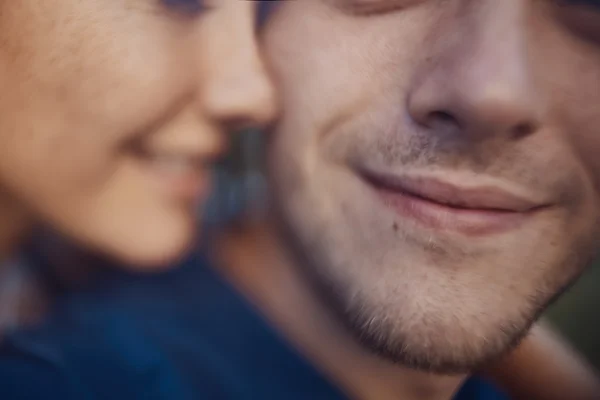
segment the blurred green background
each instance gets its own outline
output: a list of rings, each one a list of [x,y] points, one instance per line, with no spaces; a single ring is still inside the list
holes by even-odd
[[[572,289],[563,296],[547,313],[548,318],[562,334],[574,344],[596,367],[600,370],[600,324],[596,324],[600,311],[600,262],[597,261]]]

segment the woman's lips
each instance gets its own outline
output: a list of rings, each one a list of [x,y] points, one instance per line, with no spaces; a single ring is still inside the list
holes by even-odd
[[[153,182],[155,186],[159,188],[161,192],[174,199],[195,202],[201,201],[207,196],[210,185],[210,167],[213,156],[198,152],[196,153],[180,151],[164,151],[142,149],[133,153],[134,157]]]
[[[484,235],[505,232],[518,227],[546,205],[515,194],[501,188],[487,185],[461,187],[433,178],[397,176],[367,172],[361,174],[385,205],[404,218],[408,218],[428,228],[445,231],[453,231],[471,236]]]
[[[147,159],[147,164],[169,194],[177,198],[199,201],[206,196],[209,184],[209,166],[200,159],[196,157],[180,155],[171,155],[167,156],[159,156]]]

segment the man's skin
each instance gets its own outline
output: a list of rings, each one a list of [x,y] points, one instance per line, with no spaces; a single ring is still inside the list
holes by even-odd
[[[593,2],[528,0],[308,0],[300,2],[282,2],[264,30],[266,53],[282,96],[283,116],[274,129],[269,150],[269,172],[274,194],[270,221],[225,235],[220,245],[225,273],[287,338],[353,399],[449,399],[469,373],[498,359],[519,343],[546,307],[581,275],[598,249],[600,205],[600,137],[596,132],[600,123],[600,7]],[[569,393],[569,398],[593,398],[591,393]],[[563,352],[557,360],[571,360]]]

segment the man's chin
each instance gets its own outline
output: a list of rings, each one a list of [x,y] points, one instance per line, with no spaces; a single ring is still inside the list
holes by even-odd
[[[527,334],[528,328],[514,335],[490,342],[476,343],[482,339],[473,338],[471,342],[468,337],[462,338],[462,343],[455,342],[448,340],[430,341],[423,336],[408,338],[390,338],[380,332],[375,332],[363,329],[353,328],[353,333],[361,345],[374,354],[393,363],[422,372],[441,375],[457,375],[468,374],[480,369],[514,349]]]
[[[533,322],[513,331],[499,330],[489,337],[480,337],[465,335],[459,338],[444,335],[439,333],[445,331],[443,326],[436,327],[437,332],[431,333],[433,327],[425,327],[422,331],[414,325],[412,333],[400,332],[394,327],[379,324],[373,321],[360,320],[349,318],[347,322],[347,327],[360,344],[370,352],[392,363],[423,372],[442,375],[458,375],[467,374],[480,369],[514,349],[527,334]]]
[[[339,296],[343,291],[329,290],[327,296],[323,298],[332,312],[360,345],[368,351],[392,363],[423,372],[444,375],[458,375],[467,374],[480,369],[514,349],[528,333],[531,327],[540,315],[542,308],[529,308],[530,313],[520,313],[519,317],[505,318],[503,323],[497,316],[487,321],[479,313],[470,315],[463,310],[460,316],[452,312],[460,305],[450,304],[446,305],[446,310],[439,308],[430,310],[420,309],[394,310],[390,307],[376,306],[355,293],[352,297]]]

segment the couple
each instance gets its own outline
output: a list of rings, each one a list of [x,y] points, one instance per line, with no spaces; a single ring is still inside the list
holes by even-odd
[[[48,225],[86,249],[126,267],[127,273],[109,266],[87,287],[59,296],[43,324],[7,336],[0,350],[0,389],[8,399],[154,398],[159,399],[450,399],[470,374],[484,368],[508,391],[527,399],[593,399],[598,392],[593,372],[544,328],[533,324],[547,306],[581,275],[595,254],[600,230],[600,165],[597,160],[600,89],[600,8],[594,2],[513,0],[310,0],[278,2],[171,0],[22,0],[0,4],[0,141],[0,199],[2,220],[0,254],[9,261],[37,223]],[[226,145],[224,131],[267,125],[271,209],[264,221],[218,233],[173,270],[140,274],[175,262],[192,247],[197,230],[194,210],[209,192],[209,166]],[[256,6],[272,9],[265,23],[256,28]]]

